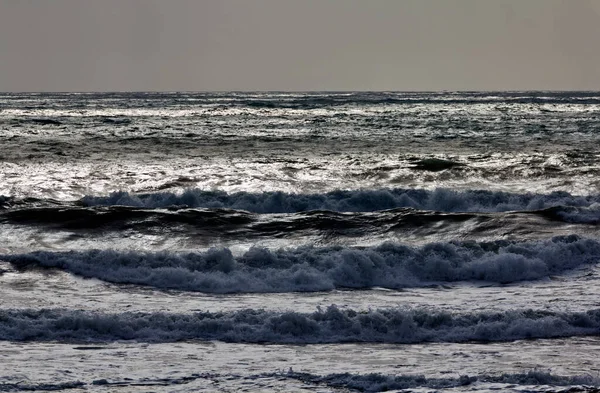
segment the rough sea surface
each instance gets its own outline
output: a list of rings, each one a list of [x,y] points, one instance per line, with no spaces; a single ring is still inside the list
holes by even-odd
[[[143,392],[377,392],[381,391],[412,392],[600,392],[600,92],[372,93],[231,93],[0,94],[0,391]]]

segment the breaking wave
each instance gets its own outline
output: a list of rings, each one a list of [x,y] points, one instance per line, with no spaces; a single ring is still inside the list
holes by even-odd
[[[596,263],[600,260],[600,241],[573,236],[557,237],[548,240],[516,243],[511,241],[430,243],[419,248],[390,242],[371,248],[326,247],[320,248],[308,246],[291,249],[270,250],[256,247],[236,258],[228,248],[214,249],[201,253],[144,252],[104,250],[57,252],[40,251],[24,254],[9,254],[0,257],[23,269],[31,265],[63,269],[74,274],[115,283],[146,285],[164,289],[172,289],[212,293],[322,291],[337,288],[359,288],[382,287],[394,289],[425,286],[438,282],[481,281],[504,283],[538,279],[570,270],[585,264]]]
[[[130,313],[106,314],[60,309],[28,310],[16,309],[0,310],[0,340],[23,341],[60,341],[109,342],[121,340],[131,340],[143,342],[168,342],[186,340],[216,340],[228,342],[308,344],[313,343],[371,342],[392,343],[453,342],[481,341],[486,342],[592,335],[600,334],[600,309],[585,312],[571,313],[529,310],[514,310],[503,312],[485,312],[457,314],[442,311],[389,309],[360,312],[330,306],[312,313],[278,312],[250,309],[233,312],[178,314],[160,313]]]
[[[370,374],[358,374],[342,373],[323,376],[306,373],[290,371],[282,376],[313,384],[321,384],[331,387],[357,390],[363,392],[378,392],[394,390],[412,389],[422,387],[433,389],[445,389],[471,385],[476,382],[483,383],[506,384],[532,385],[570,386],[577,385],[596,386],[600,385],[600,379],[591,375],[571,376],[562,376],[540,371],[531,371],[524,373],[493,375],[483,375],[471,376],[465,375],[455,378],[428,378],[422,375],[386,375],[374,373]],[[576,391],[588,391],[583,388]]]
[[[362,190],[346,191],[340,190],[319,194],[292,194],[281,192],[271,192],[257,193],[239,192],[230,194],[220,191],[204,191],[197,189],[188,189],[180,194],[166,192],[134,194],[123,191],[115,192],[105,197],[87,196],[81,199],[80,203],[85,206],[102,206],[121,205],[145,208],[163,208],[175,206],[183,206],[197,208],[223,208],[241,210],[257,213],[291,213],[315,210],[325,210],[345,212],[366,212],[402,208],[409,208],[447,212],[497,212],[525,210],[529,211],[540,210],[559,206],[593,208],[600,211],[600,195],[574,196],[566,192],[554,192],[550,194],[517,194],[479,190],[463,191],[455,191],[447,189],[426,190],[397,188],[397,189]]]
[[[37,390],[50,391],[72,389],[83,389],[87,387],[102,386],[123,388],[132,387],[149,387],[168,386],[188,384],[198,380],[219,381],[223,380],[240,379],[245,382],[278,379],[291,379],[300,381],[307,385],[326,386],[333,388],[351,389],[363,392],[377,392],[418,388],[441,389],[453,388],[475,384],[503,384],[537,386],[577,386],[576,390],[569,390],[563,392],[595,392],[600,384],[600,380],[590,375],[563,376],[535,370],[524,373],[518,373],[494,375],[490,374],[472,375],[460,375],[459,377],[429,378],[422,375],[387,375],[375,373],[365,374],[338,373],[321,376],[304,372],[295,372],[291,369],[287,372],[263,373],[251,375],[240,375],[205,373],[194,373],[189,375],[147,378],[137,380],[129,378],[119,379],[99,379],[88,382],[77,381],[61,383],[25,383],[21,381],[17,383],[0,382],[0,392],[7,391],[33,391]],[[540,391],[549,392],[545,389]]]

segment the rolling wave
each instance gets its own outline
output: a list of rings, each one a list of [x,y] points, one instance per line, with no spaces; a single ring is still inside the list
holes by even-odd
[[[0,222],[5,222],[13,224],[34,225],[46,225],[51,227],[69,229],[94,229],[101,228],[106,229],[121,230],[133,227],[166,227],[170,225],[187,224],[204,228],[216,227],[221,228],[244,226],[257,220],[252,214],[247,212],[224,209],[186,209],[166,210],[144,209],[116,206],[89,208],[66,206],[59,207],[31,207],[0,212]]]
[[[368,342],[395,343],[456,342],[480,341],[484,342],[507,341],[522,339],[597,335],[600,331],[600,310],[596,309],[585,312],[573,313],[526,310],[514,310],[503,312],[486,312],[455,314],[441,311],[392,309],[361,312],[340,309],[334,305],[312,313],[276,312],[250,309],[226,313],[203,312],[190,314],[148,313],[134,313],[104,314],[62,309],[26,310],[20,309],[0,310],[0,340],[20,341],[109,342],[124,340],[132,340],[140,342],[169,342],[185,340],[216,340],[228,342],[308,344],[313,343]]]
[[[66,206],[14,209],[0,213],[0,222],[16,225],[42,226],[54,229],[82,230],[89,234],[94,230],[111,231],[128,230],[132,229],[144,232],[163,231],[167,228],[170,233],[179,232],[207,236],[247,238],[255,236],[265,236],[284,237],[305,231],[312,234],[323,232],[333,236],[362,236],[372,233],[382,233],[407,229],[426,231],[439,231],[448,226],[458,226],[468,222],[481,224],[496,220],[526,224],[528,217],[494,217],[486,214],[456,213],[438,213],[405,208],[376,212],[349,213],[326,211],[317,211],[263,215],[238,210],[220,209],[150,209],[121,206],[98,206],[90,208]],[[540,214],[543,219],[545,212]]]
[[[31,383],[20,381],[16,383],[6,382],[0,382],[0,392],[7,392],[30,391],[58,391],[74,389],[79,389],[83,388],[86,384],[80,381],[67,382],[59,383]]]
[[[14,209],[24,209],[40,207],[61,206],[66,206],[65,202],[61,202],[53,199],[43,199],[31,197],[23,198],[18,198],[11,196],[0,195],[0,211]]]
[[[600,221],[600,210],[580,207],[557,207],[534,211],[490,213],[455,213],[416,210],[411,208],[401,208],[371,212],[341,212],[317,210],[294,213],[261,214],[229,209],[204,209],[173,207],[166,209],[159,208],[151,209],[117,205],[86,207],[67,205],[44,207],[23,207],[0,210],[0,223],[5,229],[4,247],[9,247],[11,228],[32,229],[40,239],[50,235],[56,231],[65,231],[73,235],[65,241],[81,238],[96,241],[117,234],[132,237],[139,235],[180,241],[186,247],[219,243],[225,245],[240,241],[245,242],[278,241],[289,239],[297,244],[312,243],[324,246],[347,242],[350,238],[370,244],[384,240],[422,243],[454,239],[473,240],[499,238],[523,241],[544,239],[553,236],[573,233],[593,237],[600,231],[597,225]]]
[[[240,192],[229,194],[219,191],[204,191],[197,189],[188,189],[180,194],[165,192],[141,194],[133,194],[123,191],[115,192],[105,197],[87,196],[78,201],[84,206],[103,206],[120,205],[144,208],[163,208],[177,206],[183,206],[195,208],[223,208],[241,210],[257,213],[291,213],[315,210],[326,210],[344,212],[368,212],[400,208],[408,208],[446,212],[484,212],[531,211],[557,207],[581,207],[597,213],[600,209],[600,195],[574,196],[565,192],[554,192],[550,194],[515,194],[480,190],[456,191],[445,189],[427,190],[398,188],[390,189],[345,191],[341,190],[319,194],[292,194],[281,192],[272,192],[256,193]]]
[[[158,288],[215,293],[259,292],[323,291],[338,288],[360,288],[383,287],[393,289],[427,286],[439,282],[480,281],[507,283],[538,279],[565,272],[585,264],[597,263],[600,258],[600,241],[569,236],[547,240],[517,243],[508,241],[431,243],[421,247],[414,247],[393,243],[367,248],[327,247],[319,248],[308,246],[291,249],[272,250],[256,247],[236,258],[228,248],[214,249],[201,253],[144,252],[104,250],[57,252],[40,251],[24,254],[10,254],[0,256],[18,267],[39,266],[63,269],[74,274],[115,283],[146,285]]]
[[[292,371],[282,375],[288,378],[296,379],[310,384],[322,384],[330,387],[350,389],[365,392],[379,392],[393,390],[413,389],[422,387],[432,389],[445,389],[471,385],[476,382],[482,383],[505,384],[532,385],[569,386],[577,385],[600,386],[600,379],[591,375],[569,376],[561,376],[539,371],[532,371],[525,373],[521,373],[494,375],[482,375],[472,376],[464,375],[454,378],[428,378],[422,375],[398,375],[368,374],[354,374],[348,373],[332,374],[324,376]],[[585,392],[589,390],[582,386],[578,391]],[[588,391],[597,391],[592,388]]]

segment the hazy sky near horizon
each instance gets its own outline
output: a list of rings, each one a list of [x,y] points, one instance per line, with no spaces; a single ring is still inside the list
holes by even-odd
[[[293,90],[600,90],[600,0],[167,0],[0,0],[0,91],[134,91]]]

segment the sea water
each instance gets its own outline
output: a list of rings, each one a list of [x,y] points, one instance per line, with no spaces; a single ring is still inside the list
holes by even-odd
[[[367,93],[228,93],[1,94],[0,104],[0,391],[192,392],[498,391],[537,392],[597,391],[600,386],[600,268],[600,94],[589,92]]]

